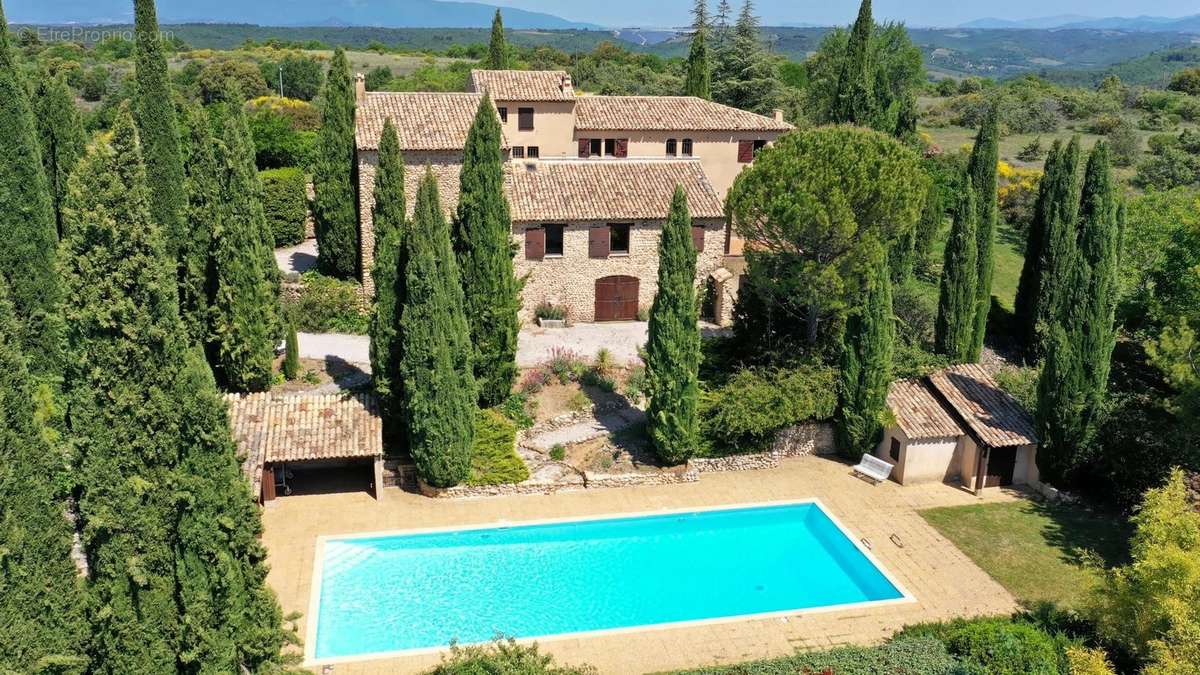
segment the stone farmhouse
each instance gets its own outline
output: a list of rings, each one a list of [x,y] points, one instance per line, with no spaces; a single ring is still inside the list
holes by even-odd
[[[357,78],[356,146],[359,189],[361,271],[368,293],[374,241],[371,211],[379,141],[385,121],[390,119],[397,130],[407,170],[408,204],[412,209],[418,178],[428,165],[437,177],[443,208],[451,214],[457,202],[463,146],[483,93],[490,95],[502,125],[506,190],[512,213],[517,275],[526,278],[521,319],[530,320],[537,305],[547,303],[566,308],[572,321],[634,320],[641,309],[648,309],[656,292],[659,238],[676,184],[686,189],[693,222],[693,239],[699,252],[696,283],[704,300],[702,317],[728,324],[744,266],[741,242],[734,238],[724,217],[724,199],[739,172],[753,161],[755,152],[792,128],[778,111],[771,118],[693,97],[585,95],[575,91],[566,71],[495,71],[473,70],[465,93],[367,92],[362,75]]]

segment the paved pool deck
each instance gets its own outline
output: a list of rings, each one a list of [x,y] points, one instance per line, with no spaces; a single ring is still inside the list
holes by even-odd
[[[990,489],[982,499],[949,485],[900,486],[890,482],[873,486],[853,476],[847,464],[830,458],[804,457],[786,460],[778,468],[756,471],[702,474],[698,483],[461,500],[435,500],[389,488],[380,503],[365,492],[283,497],[264,508],[264,542],[269,552],[269,582],[278,595],[285,613],[309,611],[317,536],[629,513],[816,498],[857,538],[867,538],[875,557],[917,601],[909,603],[793,616],[540,641],[541,648],[563,663],[590,663],[604,673],[638,673],[739,662],[840,645],[879,643],[908,623],[1010,613],[1018,607],[1011,595],[919,516],[919,509],[1021,499],[1019,492]],[[330,671],[314,666],[312,672],[356,675],[421,672],[439,663],[439,655],[423,655],[335,664]],[[300,618],[300,635],[305,637],[308,617]]]

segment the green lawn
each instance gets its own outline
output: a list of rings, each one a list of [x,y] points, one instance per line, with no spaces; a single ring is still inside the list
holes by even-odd
[[[1010,312],[1014,309],[1015,298],[1024,261],[1023,250],[1024,244],[1019,235],[1008,223],[1001,221],[998,225],[994,253],[994,265],[993,294],[1004,308]],[[949,234],[948,225],[940,233],[932,248],[932,257],[940,267],[946,240]],[[936,302],[939,294],[938,282],[934,280],[917,280],[925,295]]]
[[[1099,575],[1084,564],[1085,552],[1094,553],[1107,567],[1124,563],[1130,529],[1124,517],[1090,511],[1079,506],[1055,506],[1022,500],[1017,502],[984,504],[933,509],[920,512],[925,519],[1023,603],[1050,601],[1062,607],[1079,607]]]

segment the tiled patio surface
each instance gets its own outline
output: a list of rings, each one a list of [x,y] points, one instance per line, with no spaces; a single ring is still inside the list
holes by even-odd
[[[761,620],[653,630],[636,633],[541,641],[542,649],[565,663],[591,663],[605,673],[634,673],[735,662],[788,654],[799,648],[822,648],[849,643],[878,643],[905,624],[958,617],[1012,612],[1017,606],[1011,595],[917,515],[920,509],[978,502],[972,494],[944,484],[902,487],[891,482],[872,486],[852,476],[848,465],[827,458],[807,457],[787,460],[777,469],[748,472],[703,474],[699,483],[455,501],[429,499],[391,489],[380,504],[365,492],[281,498],[264,509],[265,543],[271,556],[269,582],[276,591],[285,612],[308,612],[317,536],[393,530],[639,512],[817,497],[856,537],[867,537],[879,562],[917,599],[915,603]],[[439,656],[421,656],[337,664],[332,671],[335,675],[418,672],[438,663]],[[992,489],[983,499],[989,501],[1019,499],[1019,494]],[[897,534],[903,549],[889,540]],[[305,635],[305,618],[301,619],[301,636]]]

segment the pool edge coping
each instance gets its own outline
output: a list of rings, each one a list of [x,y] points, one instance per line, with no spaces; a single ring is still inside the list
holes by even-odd
[[[314,553],[314,566],[306,624],[303,667],[314,667],[428,655],[449,652],[450,645],[404,649],[347,656],[317,658],[315,653],[325,546],[330,540],[348,540],[429,534],[466,530],[480,530],[587,522],[601,520],[628,519],[689,513],[699,513],[814,504],[900,594],[899,598],[865,601],[809,608],[776,611],[761,613],[592,630],[515,639],[516,643],[525,645],[575,639],[760,620],[914,603],[917,599],[861,541],[841,521],[819,498],[809,498],[731,504],[694,508],[674,508],[646,511],[514,521],[501,520],[484,523],[379,531],[341,535],[317,535]],[[490,642],[457,643],[457,647],[466,647],[490,644]]]

